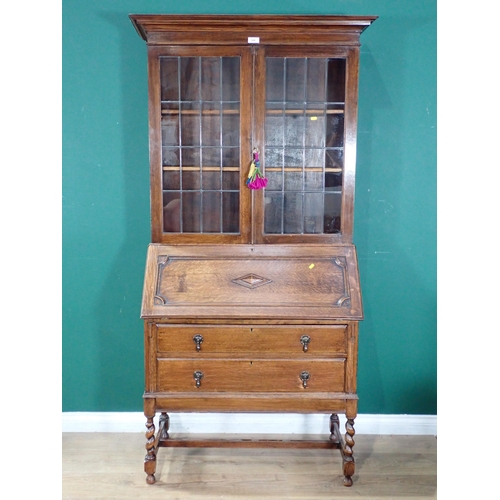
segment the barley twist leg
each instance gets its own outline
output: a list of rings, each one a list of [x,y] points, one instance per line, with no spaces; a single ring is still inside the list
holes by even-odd
[[[159,419],[159,428],[162,429],[161,439],[168,439],[169,437],[169,433],[168,433],[170,422],[169,416],[166,412],[162,412]]]
[[[338,443],[339,441],[336,433],[335,426],[336,426],[338,430],[340,423],[339,418],[337,414],[332,414],[330,417],[330,441]]]
[[[354,426],[354,419],[348,418],[346,423],[345,443],[343,453],[343,466],[344,480],[343,482],[345,486],[350,486],[353,484],[352,479],[355,469],[355,462],[352,449],[355,443],[353,438],[355,433]]]
[[[145,447],[147,452],[144,461],[144,469],[147,475],[146,483],[150,484],[154,484],[156,480],[155,476],[156,466],[156,458],[155,435],[155,428],[154,423],[153,416],[148,416],[146,424],[146,436],[147,442]]]

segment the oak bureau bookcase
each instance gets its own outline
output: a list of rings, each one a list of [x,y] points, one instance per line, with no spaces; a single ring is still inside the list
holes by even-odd
[[[352,486],[354,429],[358,398],[356,392],[358,323],[363,317],[356,251],[352,243],[355,176],[360,35],[377,16],[289,16],[133,15],[129,16],[139,35],[148,43],[149,121],[152,241],[148,249],[141,315],[145,325],[145,387],[146,445],[145,468],[148,483],[154,483],[158,449],[166,446],[315,447],[340,449],[345,485]],[[319,413],[330,414],[329,437],[323,440],[220,438],[169,435],[169,416],[173,412],[244,412]],[[339,428],[339,414],[346,414],[345,432]]]

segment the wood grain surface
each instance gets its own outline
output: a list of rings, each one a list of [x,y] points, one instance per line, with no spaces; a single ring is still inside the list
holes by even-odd
[[[341,457],[337,450],[310,449],[178,448],[160,448],[155,485],[146,485],[143,469],[144,438],[142,433],[64,433],[62,441],[62,496],[64,500],[139,499],[240,499],[333,499],[364,498],[372,500],[427,500],[436,498],[437,474],[436,438],[431,436],[356,435],[355,454],[357,464],[353,488],[345,488],[342,483]]]

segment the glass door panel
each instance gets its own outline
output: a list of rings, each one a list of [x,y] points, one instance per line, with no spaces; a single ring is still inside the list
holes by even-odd
[[[264,234],[331,234],[340,232],[343,173],[345,89],[346,58],[306,58],[266,57],[265,148],[265,172],[268,182],[264,196]]]
[[[240,57],[184,57],[162,56],[160,60],[161,102],[162,178],[163,200],[163,233],[216,233],[239,234],[240,178]]]

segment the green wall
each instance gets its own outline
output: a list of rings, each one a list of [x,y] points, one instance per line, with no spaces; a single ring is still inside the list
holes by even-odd
[[[182,10],[170,8],[171,2],[157,1],[63,0],[63,411],[142,411],[143,355],[142,322],[139,317],[146,249],[149,239],[149,192],[146,46],[128,19],[129,13],[298,14],[338,14],[379,15],[379,19],[362,35],[359,112],[358,161],[355,215],[355,240],[358,250],[365,316],[360,328],[358,393],[360,413],[401,414],[436,414],[436,0],[349,0],[312,3],[308,0],[200,1],[182,1]]]

